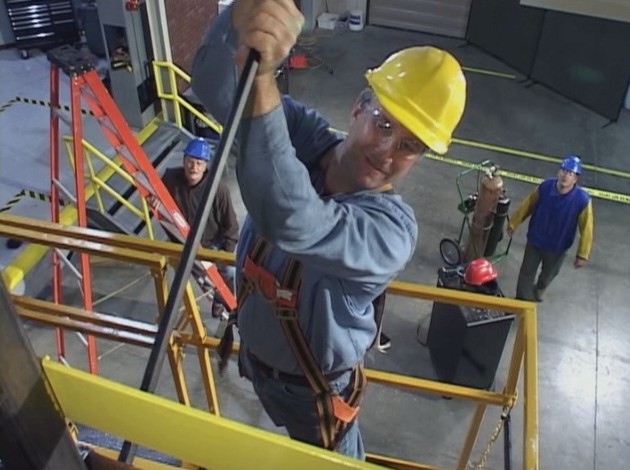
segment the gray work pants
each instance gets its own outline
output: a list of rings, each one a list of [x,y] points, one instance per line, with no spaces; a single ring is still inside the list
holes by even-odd
[[[528,243],[525,250],[519,274],[516,291],[516,298],[524,300],[535,301],[534,288],[545,290],[559,273],[566,256],[566,252],[552,252],[539,249]],[[541,264],[542,268],[537,280],[536,275]]]

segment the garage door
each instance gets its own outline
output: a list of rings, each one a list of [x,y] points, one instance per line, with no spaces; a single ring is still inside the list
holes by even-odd
[[[464,38],[465,36],[471,0],[369,0],[369,20],[370,24],[451,36],[451,37]]]

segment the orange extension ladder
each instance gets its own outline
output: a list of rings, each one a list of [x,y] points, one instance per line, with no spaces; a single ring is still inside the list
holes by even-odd
[[[133,177],[137,188],[144,198],[152,197],[160,203],[152,205],[153,213],[164,229],[184,240],[190,231],[190,227],[141,146],[137,141],[121,112],[100,79],[90,56],[70,46],[63,46],[51,50],[46,54],[51,63],[50,78],[50,100],[51,106],[50,123],[51,213],[52,221],[59,224],[60,190],[68,194],[59,181],[59,74],[61,70],[69,76],[71,96],[71,123],[75,169],[76,206],[79,226],[87,228],[87,217],[84,181],[84,160],[81,100],[85,102],[100,125],[101,129],[121,160],[124,168]],[[236,309],[236,299],[213,263],[204,262],[203,267],[215,289],[229,310]],[[89,255],[84,253],[80,255],[81,283],[85,310],[92,311],[93,304]],[[53,301],[61,304],[61,270],[62,254],[53,251]],[[98,362],[95,339],[89,335],[87,341],[89,372],[98,373]],[[57,352],[60,360],[65,356],[65,343],[63,332],[57,329]]]

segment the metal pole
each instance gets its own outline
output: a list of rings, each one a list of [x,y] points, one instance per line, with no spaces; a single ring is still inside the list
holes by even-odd
[[[59,66],[51,63],[50,74],[50,133],[49,137],[50,157],[51,187],[51,221],[55,223],[60,223],[59,194],[59,190],[55,183],[59,178]],[[55,304],[61,304],[62,300],[61,271],[61,263],[58,252],[52,251],[53,285],[53,300]],[[56,339],[57,359],[65,358],[65,334],[63,329],[57,327],[55,330]]]
[[[195,255],[208,219],[213,201],[219,184],[220,178],[228,158],[244,108],[247,102],[252,85],[258,69],[259,61],[257,51],[250,50],[236,90],[235,100],[223,130],[217,151],[218,156],[210,169],[210,177],[205,183],[201,199],[202,204],[197,210],[182,252],[181,259],[176,271],[163,314],[161,318],[155,342],[150,355],[140,389],[144,391],[154,393],[164,360],[168,343],[177,317],[175,315],[179,308],[194,261]],[[133,459],[137,446],[129,441],[124,441],[118,460],[129,464]]]

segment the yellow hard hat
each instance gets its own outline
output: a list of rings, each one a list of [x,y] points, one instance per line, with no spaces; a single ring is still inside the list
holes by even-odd
[[[435,152],[442,154],[446,152],[451,141],[452,134],[464,111],[466,96],[466,82],[461,67],[455,58],[447,52],[430,46],[423,46],[404,49],[389,56],[379,67],[366,71],[366,78],[382,106],[398,121]]]

